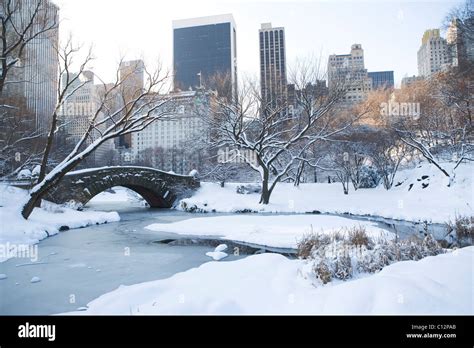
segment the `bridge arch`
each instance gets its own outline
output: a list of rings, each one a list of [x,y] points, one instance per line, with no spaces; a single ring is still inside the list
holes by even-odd
[[[189,196],[200,186],[199,182],[194,177],[172,174],[146,167],[109,167],[89,169],[72,172],[66,175],[55,188],[48,192],[46,199],[59,204],[72,202],[80,206],[87,204],[91,199],[100,193],[116,186],[121,186],[130,189],[142,196],[152,208],[171,208],[178,199]]]

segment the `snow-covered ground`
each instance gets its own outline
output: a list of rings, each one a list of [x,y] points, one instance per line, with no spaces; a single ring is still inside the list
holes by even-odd
[[[352,227],[365,227],[368,235],[373,238],[384,237],[388,239],[393,238],[394,234],[378,227],[376,222],[363,221],[357,222],[353,220],[337,216],[315,215],[300,215],[258,216],[239,215],[235,216],[208,217],[191,219],[167,224],[153,224],[145,227],[150,230],[175,233],[185,235],[216,236],[225,239],[279,248],[296,248],[298,241],[304,236],[314,232],[327,234],[335,232],[343,232]]]
[[[340,183],[303,184],[297,189],[291,184],[280,183],[276,187],[268,206],[259,205],[259,194],[252,194],[244,195],[236,193],[236,187],[240,184],[226,184],[225,189],[214,183],[201,183],[201,188],[193,197],[182,200],[179,205],[179,209],[195,207],[203,211],[230,212],[243,211],[300,213],[316,211],[327,213],[349,213],[359,215],[370,215],[409,221],[427,221],[442,223],[454,218],[456,214],[472,216],[474,212],[474,192],[473,181],[474,165],[468,164],[462,165],[458,168],[454,185],[447,187],[448,181],[440,171],[433,166],[424,164],[414,169],[400,171],[397,175],[394,185],[401,184],[388,191],[381,186],[374,189],[361,189],[354,191],[352,187],[349,195],[344,195]]]
[[[93,206],[97,204],[114,203],[125,203],[129,204],[130,203],[137,204],[141,206],[145,206],[146,202],[141,196],[133,191],[123,187],[114,187],[109,191],[105,191],[99,194],[92,199],[88,204],[88,206]]]
[[[420,261],[412,261],[400,262],[387,267],[377,274],[345,282],[341,281],[318,287],[312,286],[309,279],[305,279],[301,272],[304,262],[300,260],[290,260],[278,254],[262,254],[231,262],[209,262],[199,267],[173,276],[167,279],[121,287],[100,297],[88,304],[88,311],[73,314],[110,314],[114,315],[143,314],[344,314],[391,314],[395,315],[418,314],[474,314],[473,301],[473,273],[474,247],[468,247],[454,252],[426,258]]]
[[[32,245],[47,237],[58,233],[61,227],[66,226],[69,228],[78,228],[96,224],[119,221],[120,219],[119,215],[113,211],[109,213],[96,211],[78,211],[47,202],[43,203],[42,208],[35,208],[32,214],[28,220],[24,220],[20,212],[21,205],[25,200],[28,193],[24,190],[5,185],[0,185],[0,218],[1,222],[0,231],[0,244],[3,245]],[[7,258],[0,256],[0,263]]]

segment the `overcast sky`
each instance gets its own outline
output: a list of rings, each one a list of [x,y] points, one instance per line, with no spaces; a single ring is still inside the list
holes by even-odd
[[[259,65],[258,31],[261,23],[272,22],[273,26],[285,26],[287,43],[287,59],[290,66],[297,58],[322,57],[325,65],[329,54],[348,54],[353,43],[361,43],[365,53],[365,64],[368,71],[394,70],[397,85],[402,77],[417,74],[417,52],[425,29],[440,27],[447,12],[454,6],[462,2],[457,0],[429,1],[390,1],[386,0],[360,1],[325,1],[307,0],[291,1],[269,0],[193,0],[53,0],[61,7],[61,34],[63,38],[72,33],[75,40],[87,45],[93,44],[95,58],[92,70],[105,79],[112,79],[119,56],[125,56],[129,59],[144,57],[148,62],[160,57],[165,67],[172,69],[172,20],[228,13],[232,13],[237,24],[238,58],[239,74],[257,76]]]

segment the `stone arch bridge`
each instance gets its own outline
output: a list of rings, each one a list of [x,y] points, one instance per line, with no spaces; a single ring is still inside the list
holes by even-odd
[[[100,193],[115,186],[121,186],[132,190],[141,195],[152,208],[171,208],[178,199],[188,197],[201,185],[194,177],[172,174],[146,167],[103,167],[76,171],[69,173],[62,179],[58,185],[48,192],[45,199],[59,204],[69,203],[84,205],[88,202],[95,196]]]

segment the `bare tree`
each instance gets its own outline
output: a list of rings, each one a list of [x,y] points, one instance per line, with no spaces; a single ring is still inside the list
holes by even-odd
[[[390,125],[398,134],[404,143],[415,150],[430,163],[440,170],[446,177],[450,178],[450,186],[453,182],[456,168],[464,161],[472,161],[474,153],[474,142],[472,117],[474,101],[472,90],[474,81],[471,75],[466,76],[455,70],[444,73],[440,73],[429,81],[420,82],[400,91],[397,97],[401,102],[413,101],[420,104],[420,115],[403,115],[393,118]],[[445,164],[455,163],[450,171]]]
[[[51,128],[48,135],[47,144],[44,153],[42,173],[36,185],[32,188],[22,209],[22,214],[25,219],[29,217],[34,208],[44,195],[53,187],[69,172],[89,156],[100,146],[107,141],[123,135],[129,134],[143,130],[152,123],[173,113],[172,107],[168,107],[169,99],[158,93],[167,86],[168,74],[162,72],[160,66],[154,70],[145,69],[145,74],[147,81],[147,85],[145,89],[138,92],[129,100],[112,113],[104,113],[110,102],[110,98],[115,98],[115,92],[120,89],[127,80],[127,76],[120,76],[118,68],[115,82],[103,87],[103,93],[94,114],[91,118],[88,127],[73,149],[57,166],[47,173],[44,164],[53,143],[58,121],[58,111],[65,99],[77,92],[82,87],[81,83],[75,84],[78,74],[71,74],[70,70],[71,64],[79,49],[68,40],[64,48],[60,50],[60,68],[66,81],[58,89],[58,103],[52,117]],[[79,71],[84,71],[91,58],[89,53],[80,65]],[[87,142],[95,134],[92,142]]]
[[[237,98],[231,103],[225,100],[217,99],[215,107],[216,115],[208,120],[217,136],[214,140],[216,147],[229,147],[253,169],[260,174],[262,189],[260,204],[268,204],[272,193],[278,182],[285,178],[296,160],[302,160],[308,148],[313,144],[327,140],[347,128],[360,115],[352,114],[346,119],[330,117],[330,112],[345,93],[344,88],[334,88],[332,92],[326,95],[316,95],[313,90],[304,89],[308,84],[322,79],[316,64],[305,64],[299,66],[293,75],[294,85],[299,92],[295,96],[296,100],[290,101],[286,95],[279,96],[278,100],[268,100],[261,97],[258,84],[250,80],[246,80],[241,87]]]
[[[57,17],[51,14],[53,5],[46,0],[34,0],[31,6],[25,6],[21,0],[3,0],[0,4],[0,19],[1,23],[0,34],[1,45],[0,58],[1,69],[0,70],[0,94],[1,96],[6,85],[10,83],[18,83],[13,78],[9,80],[7,79],[17,67],[19,61],[23,59],[24,52],[28,45],[38,38],[47,35],[58,28]]]

